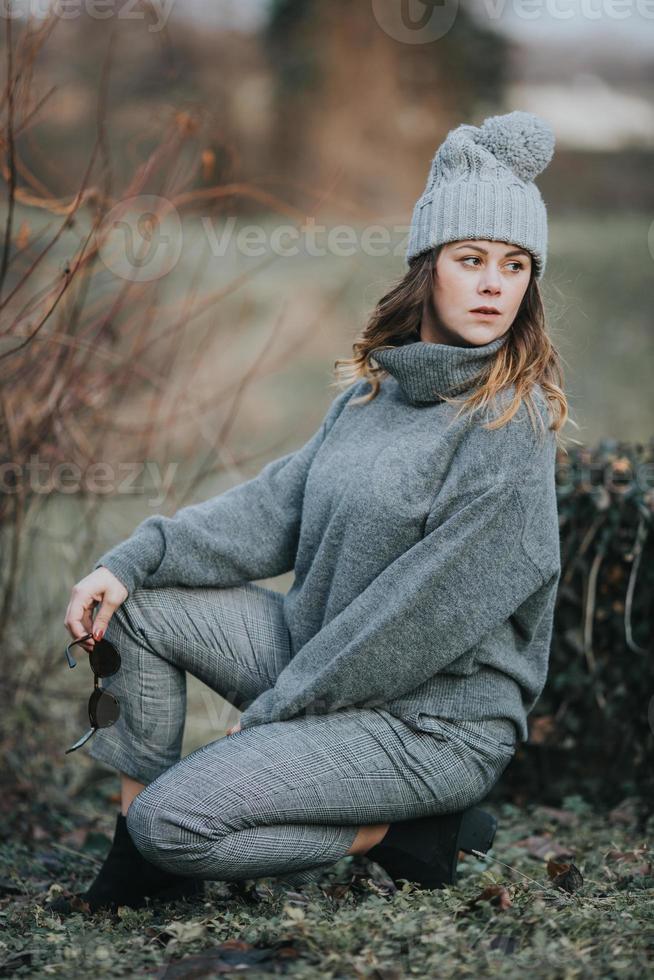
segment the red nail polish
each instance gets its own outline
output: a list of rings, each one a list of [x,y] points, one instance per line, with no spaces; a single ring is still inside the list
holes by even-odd
[[[96,641],[100,641],[104,635],[104,631],[102,630],[98,630],[94,635]]]

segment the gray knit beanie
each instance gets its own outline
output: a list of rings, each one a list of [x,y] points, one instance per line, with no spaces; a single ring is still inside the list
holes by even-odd
[[[415,205],[410,230],[406,261],[439,244],[468,239],[485,239],[517,244],[532,253],[535,263],[535,276],[540,280],[545,270],[547,255],[547,214],[541,195],[533,180],[548,164],[553,156],[555,141],[554,133],[546,122],[530,112],[514,111],[508,114],[489,117],[479,127],[463,124],[450,131],[434,156],[425,190]]]

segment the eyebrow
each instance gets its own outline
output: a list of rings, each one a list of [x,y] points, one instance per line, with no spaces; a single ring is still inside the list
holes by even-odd
[[[480,252],[486,255],[488,254],[488,250],[482,247],[466,243],[463,244],[456,247],[454,251],[461,249],[472,249]],[[515,249],[506,252],[505,257],[522,254],[523,255],[528,256],[529,254],[525,249]]]

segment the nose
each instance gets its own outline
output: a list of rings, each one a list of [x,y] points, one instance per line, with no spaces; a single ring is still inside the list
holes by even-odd
[[[498,269],[487,267],[480,278],[479,287],[479,291],[484,294],[496,295],[501,292],[501,282]]]

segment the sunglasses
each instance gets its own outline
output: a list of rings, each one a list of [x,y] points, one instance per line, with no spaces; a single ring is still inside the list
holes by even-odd
[[[65,750],[65,754],[71,753],[83,745],[100,729],[112,726],[120,715],[119,702],[113,695],[99,686],[99,678],[105,678],[114,675],[121,667],[121,657],[115,646],[107,640],[96,641],[89,655],[89,662],[94,674],[94,688],[88,703],[88,712],[91,729],[87,732],[73,745]],[[90,633],[68,644],[66,648],[66,655],[69,667],[76,667],[76,662],[70,652],[70,648],[93,637]]]

